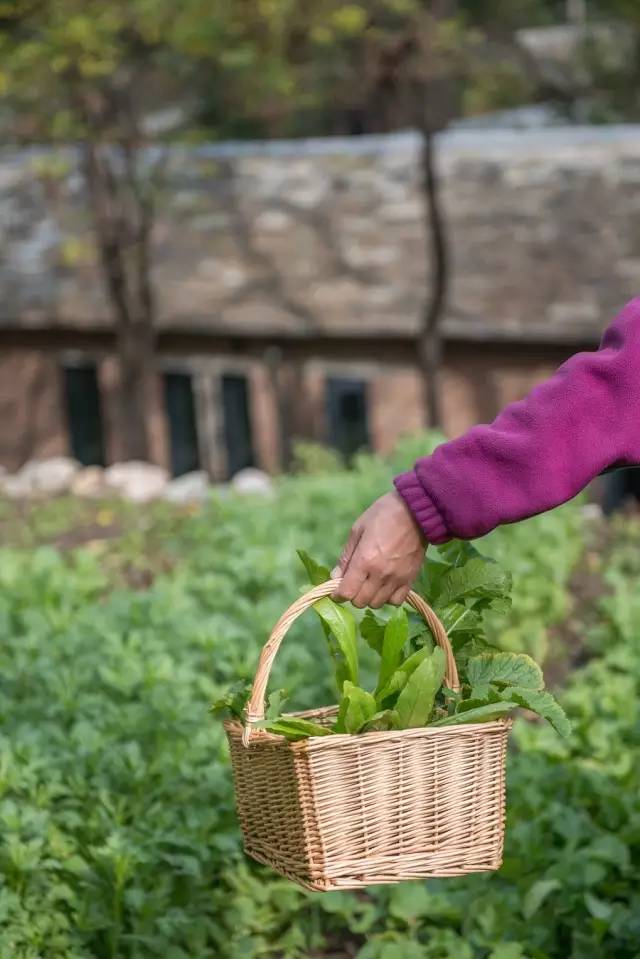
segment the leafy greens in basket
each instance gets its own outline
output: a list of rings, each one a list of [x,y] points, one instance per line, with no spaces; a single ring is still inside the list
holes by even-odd
[[[486,611],[506,612],[510,605],[511,578],[495,562],[484,557],[469,543],[455,541],[437,549],[427,558],[415,589],[435,611],[448,632],[460,674],[461,690],[457,692],[442,686],[445,670],[445,655],[434,642],[429,628],[418,615],[400,608],[387,615],[367,609],[359,623],[351,609],[326,597],[314,604],[333,660],[338,694],[338,713],[330,726],[282,713],[284,696],[281,690],[270,697],[266,720],[256,725],[292,740],[321,735],[353,734],[428,726],[438,727],[495,720],[522,706],[546,719],[564,737],[570,733],[570,722],[552,694],[545,690],[542,669],[527,655],[497,651],[486,638],[484,620]],[[379,657],[376,688],[368,691],[359,685],[359,647],[364,640]],[[249,689],[241,684],[213,707],[215,712],[227,712],[241,720]],[[330,571],[302,551],[298,552],[312,586],[328,580]]]

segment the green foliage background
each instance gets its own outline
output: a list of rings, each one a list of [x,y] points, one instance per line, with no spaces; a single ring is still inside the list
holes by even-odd
[[[241,854],[226,747],[221,728],[208,715],[208,706],[234,679],[252,675],[258,651],[276,617],[304,584],[294,549],[299,546],[331,564],[355,516],[425,444],[424,439],[407,442],[391,461],[362,457],[349,473],[326,461],[320,474],[281,479],[273,500],[217,496],[195,515],[165,505],[144,511],[108,503],[97,508],[64,500],[47,502],[17,517],[13,506],[0,506],[0,530],[9,545],[0,551],[0,951],[1,959],[201,959],[299,959],[309,957],[376,959],[565,959],[637,957],[640,934],[640,829],[638,749],[640,745],[640,622],[638,526],[620,527],[605,562],[589,550],[579,503],[493,534],[481,546],[513,570],[515,603],[508,626],[496,639],[506,648],[551,654],[550,627],[563,622],[582,636],[592,659],[569,678],[561,700],[574,722],[574,734],[566,744],[541,724],[518,721],[508,767],[508,825],[505,865],[498,874],[372,889],[368,895],[305,893],[245,860]],[[295,686],[303,708],[328,701],[331,673],[320,628],[311,614],[287,637],[273,684]],[[574,565],[587,562],[605,576],[607,588],[592,626],[583,626],[567,585]],[[86,545],[68,550],[70,528]]]

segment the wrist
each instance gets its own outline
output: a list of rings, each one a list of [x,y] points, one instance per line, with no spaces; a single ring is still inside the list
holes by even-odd
[[[399,506],[404,516],[408,518],[423,548],[427,548],[428,541],[424,531],[420,525],[415,515],[401,494],[395,488],[389,494]]]
[[[426,542],[436,545],[447,542],[452,536],[438,507],[422,485],[415,471],[413,470],[397,476],[394,480],[395,489],[412,515],[422,532]]]

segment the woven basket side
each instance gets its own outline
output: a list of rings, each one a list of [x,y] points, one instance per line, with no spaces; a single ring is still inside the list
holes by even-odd
[[[308,741],[308,755],[314,818],[318,829],[318,844],[322,849],[324,882],[330,887],[366,885],[434,875],[454,875],[496,869],[501,862],[504,818],[504,758],[509,725],[496,723],[481,730],[452,729],[426,732],[411,729],[406,737],[346,737],[332,749],[328,740]]]
[[[310,790],[307,759],[303,752],[294,753],[287,741],[266,736],[256,738],[248,748],[242,744],[242,726],[229,722],[226,727],[230,748],[235,787],[237,808],[247,854],[282,874],[304,885],[308,885],[312,878],[311,862],[322,862],[322,854],[317,827],[313,821],[313,806],[308,800]]]

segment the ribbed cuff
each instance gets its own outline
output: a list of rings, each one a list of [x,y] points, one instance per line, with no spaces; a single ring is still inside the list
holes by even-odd
[[[436,545],[446,542],[451,538],[442,516],[429,495],[425,491],[414,470],[398,475],[394,480],[395,488],[402,497],[422,529],[428,542]]]

